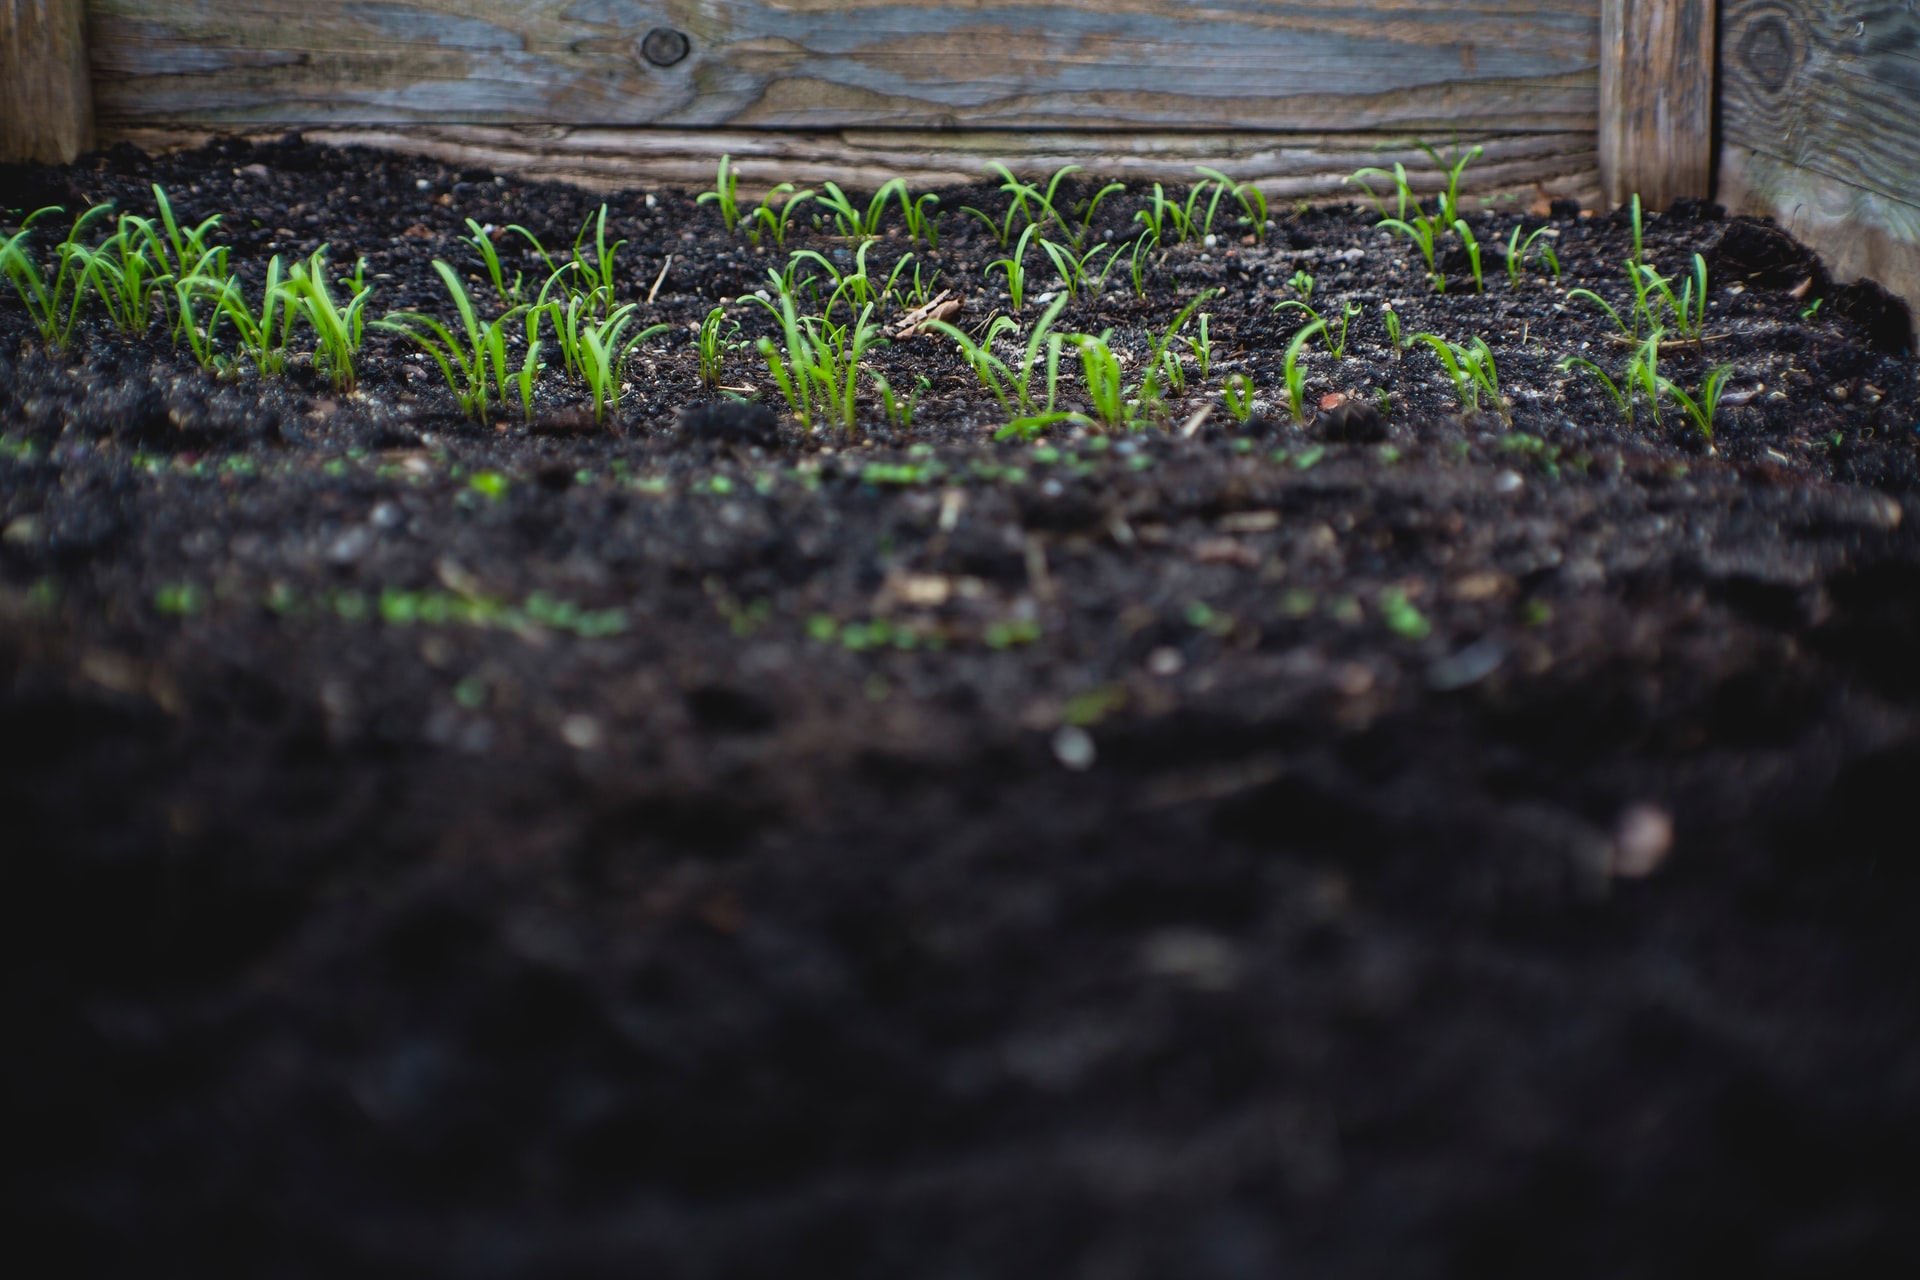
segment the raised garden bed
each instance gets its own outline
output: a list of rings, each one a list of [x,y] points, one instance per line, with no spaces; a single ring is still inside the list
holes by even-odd
[[[1223,200],[1211,243],[1171,238],[1060,310],[1058,333],[1104,334],[1136,394],[1154,341],[1206,289],[1208,369],[1178,331],[1183,378],[1129,430],[1054,421],[1033,441],[992,439],[1011,418],[945,335],[907,337],[867,357],[896,393],[928,381],[905,425],[862,382],[853,431],[743,409],[702,385],[694,332],[717,303],[747,340],[781,333],[751,294],[787,254],[725,230],[717,203],[666,190],[606,200],[617,299],[669,331],[640,345],[605,423],[557,366],[482,427],[405,337],[369,329],[349,392],[301,357],[269,379],[226,342],[213,372],[164,334],[122,335],[96,306],[53,354],[12,297],[0,305],[6,916],[13,1204],[88,1274],[167,1260],[258,1273],[845,1275],[1695,1274],[1731,1263],[1759,1276],[1903,1271],[1920,1261],[1911,1172],[1920,1141],[1911,915],[1920,898],[1903,800],[1920,755],[1920,473],[1906,312],[1869,285],[1838,287],[1782,232],[1697,205],[1645,220],[1643,259],[1682,288],[1698,252],[1710,282],[1702,334],[1662,346],[1657,373],[1688,394],[1730,365],[1709,440],[1656,382],[1629,422],[1576,356],[1621,376],[1637,348],[1579,288],[1630,314],[1631,218],[1462,202],[1486,286],[1444,230],[1437,292],[1418,251],[1367,208],[1275,208],[1256,235]],[[251,297],[272,254],[366,263],[370,310],[453,314],[433,259],[452,263],[489,316],[500,309],[463,222],[522,226],[563,252],[600,197],[293,140],[9,173],[0,207],[151,205],[159,182],[187,225],[211,216]],[[994,233],[1010,199],[993,183],[942,192],[938,249],[910,241],[892,208],[866,260],[876,278],[905,253],[963,299],[967,332],[1012,307]],[[1472,414],[1430,344],[1390,342],[1384,307],[1402,331],[1488,347],[1499,379]],[[1303,423],[1289,411],[1284,363],[1304,316],[1286,300],[1353,317],[1344,359],[1303,344]],[[1099,204],[1085,242],[1128,243],[1153,198],[1136,184]],[[787,240],[846,272],[856,252],[813,204]],[[720,379],[784,410],[762,359],[737,349]],[[1077,349],[1063,348],[1057,409],[1094,415]],[[1033,249],[1020,336],[1048,309],[1055,273]],[[1517,224],[1556,251],[1508,277],[1501,252]],[[523,237],[505,235],[504,272],[546,277]],[[1074,174],[1058,192],[1067,216],[1102,188]],[[1259,402],[1237,423],[1225,390],[1239,376]]]

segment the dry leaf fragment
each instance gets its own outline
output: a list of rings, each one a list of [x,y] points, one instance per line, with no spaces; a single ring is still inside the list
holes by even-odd
[[[952,322],[959,317],[963,308],[963,299],[950,296],[951,290],[943,290],[926,303],[902,316],[896,323],[887,330],[887,336],[896,340],[910,338],[926,332],[929,324],[934,321]]]

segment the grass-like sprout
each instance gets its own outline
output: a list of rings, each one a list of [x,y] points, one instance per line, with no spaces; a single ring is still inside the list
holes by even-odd
[[[1304,371],[1300,364],[1300,358],[1306,345],[1317,333],[1325,328],[1324,320],[1316,320],[1304,327],[1293,336],[1286,351],[1283,366],[1283,378],[1292,420],[1297,424],[1305,422],[1304,403]]]
[[[1559,368],[1563,371],[1581,371],[1595,379],[1613,402],[1625,421],[1631,426],[1634,419],[1633,392],[1633,383],[1629,375],[1625,391],[1599,364],[1583,357],[1569,356],[1559,361]]]
[[[1022,233],[1017,245],[1008,258],[989,263],[985,270],[989,274],[996,268],[1003,270],[1007,280],[1010,299],[1013,309],[1017,311],[1023,308],[1026,283],[1024,260],[1029,246],[1038,225],[1030,223]]]
[[[725,307],[716,305],[705,316],[698,332],[697,345],[700,381],[709,389],[717,388],[723,376],[723,367],[726,354],[738,346],[732,339],[741,326],[735,321],[724,333],[721,326],[725,320]]]
[[[469,217],[465,222],[470,232],[468,242],[474,245],[481,257],[489,278],[501,300],[502,305],[508,307],[519,306],[523,301],[523,275],[516,271],[512,285],[506,283],[503,267],[496,248],[486,229]]]
[[[784,182],[771,189],[752,214],[747,235],[750,242],[757,246],[767,237],[771,237],[775,247],[783,250],[793,214],[804,203],[815,198],[815,193],[810,189],[797,190],[792,182]]]
[[[1070,237],[1077,252],[1091,233],[1093,221],[1101,204],[1110,196],[1124,192],[1124,184],[1111,181],[1074,209],[1074,216],[1079,231]]]
[[[1130,276],[1136,297],[1144,300],[1146,293],[1146,255],[1157,243],[1157,238],[1150,241],[1147,236],[1143,235],[1135,239],[1130,258]]]
[[[1250,226],[1256,238],[1264,241],[1269,207],[1264,193],[1252,182],[1238,183],[1220,171],[1204,166],[1195,166],[1198,172],[1214,181],[1241,206],[1243,213],[1241,224]]]
[[[1494,357],[1484,340],[1476,336],[1469,345],[1456,344],[1430,332],[1413,335],[1412,342],[1425,342],[1434,350],[1451,378],[1463,411],[1470,414],[1478,412],[1483,391],[1490,399],[1494,408],[1506,422],[1511,423],[1510,409],[1500,393]]]
[[[725,228],[729,234],[733,234],[740,222],[740,216],[737,198],[738,180],[731,166],[730,155],[723,154],[718,165],[715,187],[697,196],[697,204],[714,203],[720,212]]]
[[[628,303],[595,320],[590,303],[585,298],[574,297],[561,310],[557,304],[548,304],[555,323],[557,342],[561,347],[569,369],[575,371],[588,388],[596,423],[604,423],[607,414],[618,405],[621,391],[620,383],[626,361],[636,346],[668,330],[665,324],[654,324],[628,337],[625,332],[634,322],[638,304]]]
[[[176,342],[184,338],[202,370],[215,371],[222,367],[222,359],[217,350],[218,328],[226,313],[221,300],[226,294],[227,281],[216,281],[212,276],[195,273],[174,280],[177,312],[174,334]],[[201,303],[207,303],[205,313],[201,309]],[[204,327],[200,321],[205,314]]]
[[[575,239],[573,250],[573,263],[576,276],[584,281],[589,300],[601,314],[612,312],[615,292],[615,257],[628,242],[623,238],[609,247],[606,237],[607,207],[603,202],[595,218],[589,218]],[[595,229],[592,257],[586,254],[584,247],[589,226]]]
[[[506,336],[507,327],[527,309],[517,305],[491,321],[481,322],[459,275],[446,262],[436,259],[432,264],[456,307],[464,334],[457,338],[439,319],[422,313],[395,312],[374,323],[375,327],[404,336],[423,348],[438,366],[463,413],[485,425],[488,421],[490,385],[503,406],[507,401],[509,381]],[[523,389],[523,400],[531,397],[530,387]]]
[[[1406,237],[1417,247],[1427,268],[1428,276],[1435,292],[1445,293],[1445,276],[1437,268],[1435,258],[1437,229],[1442,225],[1436,217],[1417,216],[1411,219],[1393,218],[1384,219],[1376,225]]]
[[[227,276],[227,248],[211,245],[207,239],[221,220],[219,215],[210,216],[193,227],[183,227],[178,221],[163,188],[155,184],[152,189],[173,256],[171,271],[177,281],[195,273],[224,282]]]
[[[1717,408],[1726,383],[1733,373],[1733,365],[1723,364],[1709,371],[1699,389],[1697,396],[1691,396],[1675,383],[1663,378],[1659,379],[1658,386],[1679,406],[1702,436],[1708,440],[1712,439]]]
[[[1362,168],[1342,180],[1360,186],[1384,222],[1391,220],[1406,220],[1410,207],[1416,216],[1420,216],[1420,206],[1415,198],[1403,164],[1396,162],[1392,173],[1376,168]],[[1397,200],[1395,212],[1389,215],[1385,203],[1370,183],[1376,179],[1385,179],[1393,182]]]
[[[1093,416],[1087,421],[1105,431],[1112,432],[1132,427],[1137,417],[1137,404],[1128,398],[1129,389],[1124,385],[1122,365],[1108,343],[1112,332],[1108,330],[1097,336],[1081,334],[1072,337],[1081,357],[1084,385]]]
[[[785,346],[778,345],[770,338],[760,338],[757,347],[794,414],[805,429],[812,430],[816,402],[849,432],[854,429],[857,403],[857,378],[864,352],[881,343],[878,328],[871,321],[872,305],[865,306],[854,323],[836,326],[821,317],[799,317],[790,293],[781,293],[779,307],[761,300],[781,325]]]
[[[260,308],[257,314],[248,307],[241,284],[233,279],[218,287],[215,303],[235,330],[241,349],[259,373],[265,376],[281,376],[288,366],[288,350],[298,313],[297,301],[287,286],[280,256],[274,255],[269,264],[262,291]]]
[[[1527,257],[1536,256],[1556,281],[1561,277],[1561,266],[1550,239],[1559,233],[1553,228],[1545,225],[1533,231],[1522,243],[1522,225],[1515,224],[1507,245],[1506,266],[1511,286],[1518,288]],[[1540,243],[1544,236],[1547,242]]]
[[[1184,393],[1186,385],[1186,371],[1173,348],[1177,338],[1198,309],[1223,290],[1217,289],[1205,290],[1188,303],[1161,332],[1148,334],[1148,353],[1137,394],[1140,413],[1158,417],[1164,413],[1164,390],[1170,388],[1176,393]]]
[[[932,386],[930,380],[924,376],[918,377],[913,391],[905,397],[898,396],[889,383],[878,371],[869,370],[868,375],[880,394],[885,419],[902,432],[910,431],[920,397]]]
[[[1223,384],[1222,397],[1224,407],[1236,423],[1243,425],[1249,421],[1252,415],[1254,392],[1253,384],[1245,374],[1236,372],[1228,377]]]
[[[1179,206],[1166,199],[1162,185],[1155,182],[1151,204],[1135,213],[1135,221],[1144,225],[1155,247],[1167,243],[1167,231],[1173,231],[1173,243],[1179,243],[1182,238],[1179,225]]]
[[[1054,264],[1058,277],[1070,296],[1077,299],[1081,288],[1092,277],[1096,293],[1103,285],[1115,259],[1116,246],[1104,244],[1094,246],[1083,255],[1079,254],[1070,246],[1060,245],[1042,237],[1040,246]],[[1096,278],[1092,276],[1095,261],[1104,251],[1108,256],[1107,270],[1102,270]]]
[[[911,253],[902,256],[895,264],[884,286],[877,287],[868,271],[866,257],[872,241],[861,243],[856,253],[854,270],[842,273],[828,258],[813,250],[796,250],[790,256],[784,291],[793,292],[792,279],[797,264],[803,260],[817,263],[826,270],[835,287],[823,309],[823,315],[830,317],[835,307],[844,296],[850,302],[850,309],[870,305],[883,308],[892,294],[905,267],[914,258]]]
[[[1275,305],[1274,310],[1297,309],[1305,313],[1310,322],[1320,322],[1324,341],[1330,354],[1337,360],[1344,360],[1350,324],[1353,318],[1361,313],[1363,309],[1359,304],[1350,300],[1343,303],[1337,335],[1334,328],[1319,311],[1307,303],[1296,299],[1287,299]],[[1397,329],[1397,316],[1389,323]]]
[[[991,351],[992,343],[1004,333],[1017,333],[1018,326],[1010,317],[1000,316],[989,326],[984,340],[977,343],[961,329],[945,321],[931,320],[928,327],[954,340],[984,387],[997,399],[1006,413],[1019,420],[1036,416],[1032,380],[1044,350],[1047,354],[1046,401],[1039,413],[1051,413],[1055,401],[1058,357],[1061,347],[1061,336],[1050,331],[1068,302],[1064,296],[1056,299],[1032,327],[1016,368],[1011,368]]]
[[[1210,313],[1201,313],[1198,317],[1198,333],[1196,337],[1183,338],[1196,362],[1201,383],[1204,384],[1209,378],[1212,364],[1213,352],[1210,337]]]
[[[164,315],[172,278],[164,240],[156,221],[123,213],[114,234],[93,250],[74,245],[89,280],[117,328],[126,333],[144,333],[149,328],[156,304]]]
[[[870,239],[877,236],[887,203],[897,194],[904,202],[909,194],[904,179],[895,178],[883,185],[871,198],[865,211],[861,212],[833,181],[824,182],[826,194],[816,199],[831,211],[840,234],[848,238]]]
[[[1396,361],[1407,344],[1402,339],[1401,321],[1396,310],[1392,306],[1390,302],[1382,306],[1382,318]]]
[[[1659,423],[1659,399],[1664,380],[1658,371],[1660,347],[1666,331],[1656,326],[1640,343],[1626,370],[1629,394],[1634,387],[1645,395],[1655,423]]]
[[[1460,238],[1468,253],[1471,271],[1477,292],[1485,292],[1482,264],[1481,248],[1475,236],[1464,219],[1456,219],[1452,225],[1455,232]]]
[[[323,244],[304,262],[294,262],[287,285],[297,308],[314,332],[317,344],[314,359],[315,369],[326,374],[335,392],[350,390],[356,385],[357,377],[354,361],[363,339],[365,307],[374,290],[364,282],[365,260],[357,260],[353,276],[338,283],[351,295],[344,308],[336,302],[325,276],[325,257],[328,246]]]
[[[1464,171],[1469,164],[1484,154],[1484,147],[1475,145],[1462,152],[1456,152],[1454,160],[1450,163],[1444,160],[1432,146],[1423,143],[1419,146],[1447,176],[1447,185],[1438,198],[1438,218],[1443,225],[1451,225],[1461,219],[1459,191]]]
[[[1698,343],[1703,341],[1708,290],[1708,274],[1704,256],[1694,253],[1690,277],[1684,281],[1680,293],[1676,296],[1671,278],[1660,275],[1654,268],[1643,264],[1637,269],[1648,289],[1664,303],[1678,337]]]
[[[901,180],[898,190],[898,198],[904,224],[911,241],[924,243],[930,251],[938,248],[938,211],[930,207],[939,204],[939,197],[933,193],[924,193],[917,200],[912,198],[906,183]]]
[[[86,300],[87,260],[80,239],[83,229],[97,217],[110,212],[111,206],[102,205],[91,208],[76,219],[66,239],[55,248],[55,264],[50,279],[24,248],[35,222],[47,214],[64,212],[56,207],[45,207],[28,216],[14,235],[0,240],[0,270],[14,286],[43,342],[57,350],[65,350]]]
[[[923,280],[921,264],[916,262],[914,266],[912,288],[904,293],[903,301],[906,306],[916,308],[928,304],[934,295],[934,286],[943,273],[937,268]],[[897,264],[895,274],[900,270]]]
[[[1288,284],[1300,294],[1303,300],[1310,301],[1315,289],[1315,277],[1303,269],[1298,269],[1289,279]]]
[[[1644,263],[1642,206],[1640,197],[1637,192],[1630,196],[1630,214],[1633,250],[1630,262],[1636,267]]]
[[[1227,184],[1202,181],[1191,188],[1181,218],[1187,238],[1200,239],[1212,234],[1213,223],[1221,200],[1226,194]],[[1203,218],[1196,214],[1197,205],[1211,187],[1212,195]]]

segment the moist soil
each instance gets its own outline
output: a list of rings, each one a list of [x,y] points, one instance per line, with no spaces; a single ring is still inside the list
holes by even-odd
[[[1456,244],[1442,295],[1366,207],[1278,209],[1263,241],[1239,228],[1153,255],[1142,300],[1121,269],[1064,311],[1061,329],[1113,335],[1137,379],[1149,335],[1207,287],[1211,362],[1146,430],[994,442],[1007,417],[944,337],[902,339],[869,357],[896,389],[929,382],[907,427],[865,397],[856,434],[805,430],[701,387],[691,329],[722,299],[748,339],[775,331],[748,294],[775,264],[684,191],[608,197],[622,299],[673,330],[639,347],[608,424],[550,370],[533,421],[470,422],[406,340],[370,330],[350,394],[299,363],[284,379],[201,371],[186,349],[84,319],[69,352],[46,352],[13,297],[0,304],[0,615],[8,1203],[19,1240],[57,1247],[67,1275],[1620,1276],[1912,1274],[1920,1262],[1919,860],[1907,802],[1920,762],[1920,389],[1904,311],[1871,285],[1838,287],[1780,230],[1692,205],[1646,220],[1647,259],[1676,276],[1701,252],[1713,281],[1705,342],[1665,349],[1662,372],[1692,390],[1711,364],[1735,369],[1710,444],[1669,403],[1630,422],[1562,357],[1627,360],[1579,285],[1624,303],[1630,219],[1501,204],[1473,216],[1489,279],[1479,294]],[[599,196],[293,138],[150,158],[125,148],[66,169],[6,171],[0,206],[150,204],[158,181],[190,221],[214,215],[250,288],[273,253],[367,259],[373,308],[449,311],[431,259],[480,275],[462,220],[523,225],[564,248]],[[968,328],[1007,308],[996,240],[960,206],[1006,209],[992,185],[943,192],[939,249],[908,245],[891,216],[869,264],[907,253],[965,297]],[[1487,340],[1512,411],[1465,414],[1432,352],[1390,348],[1379,310],[1390,301],[1406,330]],[[1279,390],[1301,269],[1324,310],[1361,303],[1344,361],[1311,348],[1303,426]],[[1512,225],[1550,226],[1565,275],[1507,278],[1500,249]],[[1102,203],[1093,234],[1127,238],[1143,192]],[[723,381],[773,396],[764,364],[736,350]],[[1264,402],[1242,427],[1219,399],[1238,372]],[[800,217],[786,248],[848,249]],[[510,272],[545,273],[512,235],[499,241]],[[1035,251],[1029,293],[1058,287]],[[1062,403],[1085,398],[1069,352]]]

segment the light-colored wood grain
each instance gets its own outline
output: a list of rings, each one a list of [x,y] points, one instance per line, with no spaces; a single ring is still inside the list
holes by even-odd
[[[0,0],[0,162],[67,163],[92,146],[93,126],[83,0]]]
[[[780,181],[816,186],[830,179],[851,190],[871,190],[898,175],[917,187],[978,182],[988,161],[1001,161],[1023,174],[1043,176],[1068,163],[1135,184],[1192,182],[1196,163],[1216,168],[1240,181],[1255,181],[1274,201],[1356,199],[1356,189],[1341,180],[1358,168],[1405,163],[1416,186],[1431,191],[1442,182],[1428,158],[1405,135],[1012,131],[775,131],[410,125],[398,128],[335,128],[304,131],[311,142],[376,147],[431,157],[458,168],[474,167],[602,189],[669,185],[708,188],[720,155],[731,154],[743,196],[757,196]],[[1599,192],[1593,134],[1579,133],[1461,134],[1460,145],[1482,144],[1486,154],[1467,171],[1466,194],[1485,199],[1512,194],[1529,203],[1565,197],[1592,206]],[[206,131],[107,127],[102,140],[127,141],[152,152],[201,144]]]
[[[441,124],[807,128],[1391,129],[1565,132],[1593,128],[1599,0],[1475,0],[1458,6],[1411,0],[975,0],[369,0],[92,0],[96,93],[103,120],[142,125]],[[674,66],[653,66],[639,50],[655,26],[685,33],[691,52]]]
[[[1908,0],[1850,3],[1839,0],[1723,0],[1720,198],[1734,211],[1767,214],[1822,253],[1839,280],[1870,276],[1903,297],[1920,315],[1920,14]]]
[[[1602,191],[1608,206],[1617,206],[1637,192],[1648,210],[1663,210],[1679,197],[1706,198],[1713,180],[1712,121],[1714,101],[1715,0],[1600,0],[1599,149]]]

